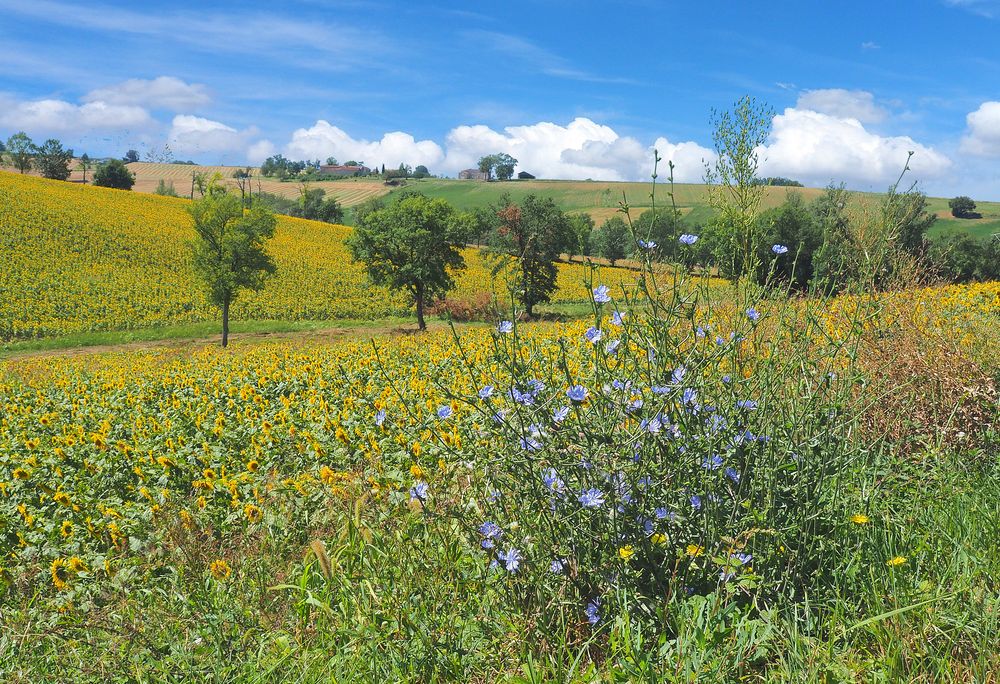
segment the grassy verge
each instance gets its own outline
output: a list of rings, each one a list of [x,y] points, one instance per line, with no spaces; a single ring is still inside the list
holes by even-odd
[[[17,355],[21,353],[163,341],[198,340],[220,336],[219,322],[201,322],[180,325],[121,331],[90,332],[50,338],[14,341],[0,345],[0,358]],[[231,323],[230,335],[237,339],[241,335],[263,335],[287,333],[304,333],[339,329],[350,330],[365,328],[390,328],[411,323],[412,319],[400,317],[372,320],[267,321],[238,321]]]

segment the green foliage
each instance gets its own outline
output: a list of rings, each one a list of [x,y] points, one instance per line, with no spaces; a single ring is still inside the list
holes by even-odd
[[[138,151],[133,149],[129,149],[123,157],[122,161],[126,163],[137,163],[140,159]]]
[[[454,287],[452,272],[465,266],[460,250],[473,229],[470,215],[458,214],[445,200],[432,200],[420,194],[407,194],[399,197],[388,206],[365,213],[347,242],[354,261],[364,263],[371,281],[395,290],[406,290],[413,298],[420,330],[427,329],[424,317],[425,305],[434,298],[444,295]]]
[[[588,213],[579,213],[568,216],[568,218],[572,231],[573,239],[567,247],[567,252],[571,259],[574,255],[587,256],[591,256],[591,238],[595,225],[593,218]]]
[[[430,177],[430,173],[428,169],[425,165],[417,165],[414,169],[412,174],[414,178],[425,178]]]
[[[795,180],[782,177],[765,177],[756,181],[763,185],[769,186],[804,187],[802,183]]]
[[[774,110],[746,95],[736,103],[732,111],[713,112],[711,121],[713,128],[713,142],[716,155],[715,163],[706,166],[706,181],[709,185],[709,201],[718,214],[715,219],[719,232],[727,236],[730,248],[718,265],[723,274],[736,277],[756,271],[759,237],[756,233],[757,217],[764,191],[757,176],[759,164],[759,151],[767,141]]]
[[[763,284],[771,277],[800,290],[806,289],[813,277],[813,259],[816,252],[823,245],[823,238],[815,213],[805,202],[799,193],[789,192],[785,203],[776,208],[765,211],[760,215],[758,231],[760,238],[757,257],[759,264],[757,271],[758,282]],[[773,245],[781,245],[789,250],[783,254],[774,254]]]
[[[660,208],[643,211],[634,222],[635,238],[639,240],[655,242],[657,246],[654,252],[659,259],[670,261],[678,256],[678,240],[680,235],[686,232],[701,232],[685,225],[678,213],[671,208]]]
[[[274,235],[276,220],[272,212],[260,203],[255,203],[246,211],[240,198],[216,189],[193,203],[189,208],[197,238],[192,244],[194,271],[205,286],[210,301],[222,309],[223,323],[222,347],[228,346],[229,307],[242,289],[261,290],[268,276],[276,272],[275,260],[266,252],[265,245]]]
[[[957,218],[971,218],[975,215],[976,204],[969,196],[959,196],[949,200],[948,205],[953,216]]]
[[[325,198],[325,191],[321,188],[310,188],[303,186],[298,202],[289,215],[311,220],[315,220],[330,223],[343,223],[344,211],[335,198]]]
[[[172,181],[165,181],[164,179],[160,179],[156,188],[154,194],[163,196],[178,197],[176,190]]]
[[[549,301],[556,288],[557,269],[555,263],[561,253],[568,250],[576,239],[571,223],[551,198],[540,198],[534,195],[527,195],[519,204],[515,203],[505,194],[494,208],[496,218],[493,222],[494,229],[490,241],[493,253],[512,257],[516,263],[511,283],[517,300],[525,307],[525,312],[529,317],[533,317],[535,305]],[[497,267],[505,266],[505,262],[501,260]]]
[[[30,137],[22,131],[21,131],[8,138],[6,145],[7,154],[10,159],[13,166],[18,169],[20,173],[25,174],[31,167],[33,154],[35,147]]]
[[[613,216],[604,222],[591,236],[591,254],[600,256],[608,260],[613,267],[617,261],[626,257],[633,250],[634,242],[628,226],[620,216]]]
[[[123,190],[131,190],[135,182],[135,176],[127,167],[122,160],[112,159],[100,165],[94,173],[93,184],[99,186],[113,188]]]
[[[90,158],[88,154],[84,153],[80,158],[79,163],[79,167],[82,172],[82,179],[85,184],[87,181],[87,173],[93,166]]]
[[[811,207],[822,242],[813,258],[813,272],[817,289],[837,291],[856,274],[852,270],[853,257],[851,224],[847,211],[850,194],[843,185],[831,185],[826,188],[823,195],[815,200]]]
[[[937,274],[951,282],[967,282],[975,280],[984,281],[1000,279],[1000,239],[978,239],[965,233],[955,233],[931,241],[928,251],[928,257]]]
[[[34,163],[43,177],[56,180],[66,180],[71,172],[70,167],[73,157],[73,150],[63,148],[61,142],[56,139],[47,139],[45,143],[36,149]]]
[[[515,166],[519,161],[506,153],[498,153],[484,156],[478,161],[477,166],[480,171],[486,174],[487,180],[491,180],[494,173],[499,181],[509,181],[513,177]]]

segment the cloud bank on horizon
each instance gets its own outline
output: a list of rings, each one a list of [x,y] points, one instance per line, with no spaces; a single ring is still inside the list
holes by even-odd
[[[508,126],[499,131],[483,124],[461,124],[449,130],[442,141],[419,139],[404,131],[388,131],[379,139],[362,139],[323,118],[291,132],[287,141],[266,140],[255,125],[241,129],[193,113],[212,102],[208,87],[165,75],[148,80],[132,79],[86,92],[77,103],[52,99],[25,101],[0,96],[0,128],[25,131],[34,136],[65,136],[71,144],[90,135],[115,132],[148,145],[168,144],[176,155],[198,157],[202,162],[259,163],[276,152],[295,159],[355,159],[371,165],[424,165],[440,174],[455,175],[462,169],[473,167],[482,155],[505,151],[519,160],[519,168],[545,178],[632,181],[649,179],[653,150],[675,165],[675,181],[699,182],[714,151],[696,141],[672,141],[660,136],[648,141],[617,133],[613,128],[581,115],[564,124],[547,121]],[[774,115],[769,143],[760,151],[764,175],[791,177],[813,186],[842,181],[854,187],[880,187],[892,182],[901,171],[910,151],[915,152],[909,166],[914,179],[927,182],[951,173],[956,163],[944,152],[905,135],[886,135],[871,128],[891,117],[871,92],[834,89],[804,90],[794,106]],[[961,152],[981,158],[1000,159],[1000,102],[986,101],[966,116],[967,128],[960,145]],[[162,117],[172,115],[168,125]]]

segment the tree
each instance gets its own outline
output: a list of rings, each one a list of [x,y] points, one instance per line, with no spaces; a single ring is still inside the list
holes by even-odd
[[[491,238],[491,248],[494,253],[514,257],[516,268],[511,282],[516,296],[523,305],[528,316],[533,318],[535,305],[549,301],[556,288],[557,272],[555,261],[574,239],[571,224],[551,198],[540,198],[530,194],[518,205],[505,194],[494,209],[498,218],[495,230]]]
[[[56,139],[47,139],[44,144],[36,149],[35,156],[35,164],[44,178],[66,181],[70,174],[70,164],[73,158],[73,150],[63,148],[61,142]]]
[[[162,196],[178,197],[178,195],[172,181],[167,181],[161,178],[158,182],[157,188],[155,189],[154,194]]]
[[[500,153],[494,156],[495,161],[494,166],[495,172],[498,180],[509,181],[513,177],[515,166],[519,161],[506,153]]]
[[[761,213],[757,230],[761,238],[758,246],[757,263],[757,281],[763,285],[770,276],[801,290],[805,289],[813,278],[813,256],[823,243],[821,231],[813,213],[804,201],[800,193],[788,192],[784,204]],[[773,251],[775,244],[787,248],[787,252],[780,254]]]
[[[88,170],[92,167],[92,164],[88,154],[85,153],[80,157],[79,166],[83,174],[83,183],[86,184],[87,180],[87,174]]]
[[[210,301],[222,310],[222,347],[228,346],[230,307],[242,289],[257,290],[262,288],[267,278],[276,271],[275,263],[265,249],[266,242],[273,237],[276,224],[275,215],[259,201],[246,210],[240,198],[225,192],[224,188],[215,184],[205,196],[191,204],[189,211],[193,218],[196,238],[191,246],[195,272],[206,288]]]
[[[138,151],[133,149],[129,149],[126,153],[122,160],[123,162],[128,163],[133,163],[138,162],[140,158]]]
[[[326,165],[334,166],[338,165],[338,162],[336,158],[332,156],[328,156],[325,162]]]
[[[490,181],[492,177],[493,170],[496,164],[496,155],[488,155],[481,157],[477,163],[477,167],[479,171],[485,174],[485,180]]]
[[[598,254],[608,260],[613,267],[618,260],[625,258],[631,248],[633,241],[627,225],[620,216],[613,216],[605,221],[593,234],[591,252]]]
[[[131,190],[135,181],[135,176],[121,160],[113,159],[101,164],[94,173],[93,181],[93,185],[124,190]]]
[[[344,211],[335,198],[325,198],[325,191],[321,188],[309,188],[304,182],[300,189],[300,196],[296,207],[291,215],[306,219],[334,223],[339,223],[343,222]]]
[[[245,206],[249,205],[252,200],[252,182],[253,170],[250,166],[240,169],[233,170],[232,176],[240,190],[241,198]]]
[[[848,282],[856,277],[852,231],[847,211],[850,194],[843,185],[837,186],[831,184],[826,188],[825,193],[811,203],[810,208],[821,243],[813,258],[813,268],[812,285],[814,289],[833,292],[838,291]]]
[[[568,217],[573,236],[572,244],[567,249],[567,253],[571,260],[575,253],[582,256],[588,256],[592,253],[590,249],[591,237],[595,225],[593,218],[587,213],[581,213],[572,215]]]
[[[18,169],[20,173],[25,174],[31,167],[32,157],[35,147],[30,137],[22,131],[21,131],[9,137],[6,144],[8,154],[14,167]]]
[[[354,261],[364,263],[369,277],[374,283],[395,290],[405,290],[411,295],[415,304],[419,330],[426,330],[424,314],[425,304],[433,298],[444,295],[455,286],[451,273],[465,266],[460,250],[464,246],[471,228],[471,218],[466,214],[459,214],[443,199],[431,199],[419,194],[405,194],[389,205],[366,214],[347,241]]]
[[[413,178],[426,178],[431,175],[428,169],[425,165],[417,165],[413,172]]]
[[[654,253],[658,259],[670,260],[677,256],[680,234],[694,232],[692,227],[684,225],[678,212],[672,208],[661,208],[655,210],[651,209],[644,211],[634,222],[635,239],[655,243]],[[687,255],[694,251],[685,245],[685,254]]]
[[[976,207],[976,203],[968,196],[958,196],[949,201],[949,207],[953,216],[957,218],[970,218],[974,217]]]
[[[709,199],[711,206],[717,210],[716,221],[720,230],[727,234],[730,247],[727,257],[720,264],[724,275],[738,276],[755,271],[758,242],[756,217],[765,191],[757,176],[759,153],[767,140],[774,111],[746,95],[736,103],[732,112],[713,112],[712,118],[714,147],[716,152],[714,165],[706,165],[705,181],[709,186]]]

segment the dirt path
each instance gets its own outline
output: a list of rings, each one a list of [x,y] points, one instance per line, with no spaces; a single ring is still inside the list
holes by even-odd
[[[334,324],[327,328],[299,331],[259,332],[230,334],[230,345],[237,348],[249,345],[271,342],[292,341],[327,343],[342,340],[366,340],[375,337],[391,337],[416,334],[418,330],[416,324],[388,324],[364,326],[338,326]],[[218,335],[208,337],[188,338],[174,338],[72,347],[57,349],[16,351],[0,358],[0,363],[15,362],[20,359],[65,358],[120,352],[165,349],[181,352],[189,352],[208,347],[219,345],[220,339]],[[449,329],[446,323],[428,322],[428,331],[440,331]]]

